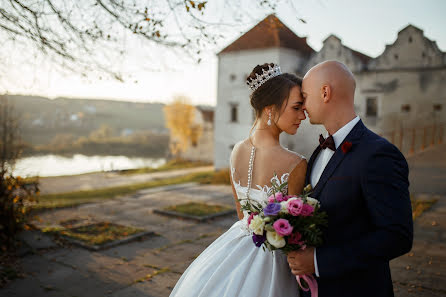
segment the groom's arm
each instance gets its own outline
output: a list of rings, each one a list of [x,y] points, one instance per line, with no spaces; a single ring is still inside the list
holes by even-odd
[[[368,212],[374,226],[374,231],[367,233],[361,238],[352,242],[346,242],[341,245],[317,248],[316,254],[320,277],[337,277],[360,270],[364,270],[375,264],[387,262],[410,251],[413,240],[413,227],[411,203],[408,188],[408,167],[405,159],[397,148],[389,143],[385,143],[368,159],[362,171],[361,184]]]

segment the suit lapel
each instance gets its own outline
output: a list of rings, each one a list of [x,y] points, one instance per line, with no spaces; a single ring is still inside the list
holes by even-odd
[[[357,145],[362,135],[366,129],[361,120],[360,120],[350,132],[341,144],[337,149],[334,154],[329,161],[313,191],[312,197],[317,198],[328,180],[332,175],[336,169],[341,163],[345,157],[349,152],[345,153],[342,150],[342,144],[347,141],[352,143],[352,150],[354,150],[355,145]]]

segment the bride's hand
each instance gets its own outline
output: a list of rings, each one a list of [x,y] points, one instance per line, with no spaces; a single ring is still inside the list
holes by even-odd
[[[310,275],[315,273],[314,260],[314,247],[308,247],[304,250],[296,251],[289,252],[287,258],[291,270],[294,275]]]

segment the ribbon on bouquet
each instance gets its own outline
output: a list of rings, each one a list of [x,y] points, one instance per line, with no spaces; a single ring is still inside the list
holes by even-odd
[[[298,275],[297,274],[296,279],[300,287],[306,292],[310,290],[311,294],[311,297],[318,297],[318,285],[316,280],[313,275],[304,275],[300,276]],[[308,284],[308,288],[305,288],[301,283],[301,279],[302,279]]]

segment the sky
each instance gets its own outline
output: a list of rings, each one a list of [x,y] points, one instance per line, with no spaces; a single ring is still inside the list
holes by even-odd
[[[245,26],[236,31],[228,32],[227,37],[214,49],[202,55],[202,62],[198,65],[170,54],[164,61],[168,69],[154,72],[136,67],[140,60],[136,51],[133,58],[128,61],[118,61],[133,77],[123,83],[110,79],[97,80],[73,74],[63,74],[52,66],[50,61],[43,58],[29,61],[19,61],[18,54],[11,54],[4,63],[7,78],[0,87],[0,92],[12,94],[37,95],[51,98],[62,97],[92,98],[144,102],[170,102],[175,95],[187,95],[193,104],[216,105],[217,75],[217,52],[239,37],[242,30],[247,31],[267,15],[259,13],[247,21]],[[279,6],[276,15],[299,36],[306,36],[308,44],[316,51],[322,47],[322,41],[331,34],[338,36],[346,46],[373,57],[380,55],[387,44],[392,44],[396,39],[398,31],[411,24],[423,30],[426,37],[437,42],[440,49],[446,53],[446,19],[444,15],[446,8],[446,1],[442,0],[386,0],[365,1],[361,0],[295,0],[293,10],[285,6]],[[169,65],[176,65],[173,71]],[[299,18],[304,19],[306,23],[300,22]]]

